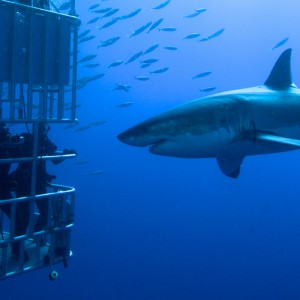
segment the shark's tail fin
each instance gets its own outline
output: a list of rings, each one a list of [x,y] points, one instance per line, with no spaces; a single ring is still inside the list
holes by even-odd
[[[268,87],[275,90],[281,90],[293,87],[296,87],[292,80],[291,69],[291,65],[290,63],[291,59],[291,55],[292,49],[289,48],[282,53],[276,62],[268,78],[264,84]]]

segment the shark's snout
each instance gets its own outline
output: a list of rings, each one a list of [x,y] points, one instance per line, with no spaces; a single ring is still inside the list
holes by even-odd
[[[124,143],[132,146],[143,147],[147,146],[151,144],[151,142],[143,133],[140,128],[133,127],[123,132],[116,137],[120,140],[120,141]]]
[[[129,145],[139,147],[145,147],[160,144],[166,137],[161,134],[154,129],[151,125],[146,122],[144,122],[128,129],[118,135],[117,138],[122,142]]]
[[[118,135],[117,138],[122,142],[126,144],[134,146],[138,146],[136,142],[136,139],[132,133],[128,130],[127,130],[123,132]]]

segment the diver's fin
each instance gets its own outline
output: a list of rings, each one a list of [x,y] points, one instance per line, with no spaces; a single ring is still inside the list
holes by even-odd
[[[283,145],[299,148],[300,148],[300,140],[287,138],[270,134],[264,133],[257,133],[256,138],[257,141],[270,142]]]
[[[237,156],[238,157],[230,156],[224,156],[217,157],[218,166],[223,173],[225,175],[232,178],[236,178],[239,176],[240,172],[240,167],[244,158],[245,157]]]
[[[296,87],[292,80],[291,69],[290,61],[291,59],[291,55],[292,49],[286,49],[280,56],[276,62],[268,78],[264,84],[265,85],[269,88],[272,89],[277,90],[281,90],[293,87]]]

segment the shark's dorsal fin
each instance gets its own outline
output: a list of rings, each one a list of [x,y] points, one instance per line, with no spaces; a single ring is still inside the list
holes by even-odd
[[[290,60],[291,62],[291,55],[292,49],[289,48],[282,53],[276,62],[268,78],[264,84],[266,86],[271,89],[277,90],[281,90],[290,88],[292,87],[296,87],[292,80],[291,69]]]

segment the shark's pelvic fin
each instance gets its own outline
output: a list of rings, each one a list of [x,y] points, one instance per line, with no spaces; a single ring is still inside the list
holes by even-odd
[[[217,157],[217,161],[220,169],[223,173],[225,175],[232,178],[236,178],[239,176],[240,172],[240,167],[244,158],[245,157],[239,156],[228,156],[224,155],[224,156]]]
[[[276,62],[268,78],[264,84],[265,85],[269,88],[272,89],[277,90],[281,90],[293,87],[296,87],[292,80],[291,69],[290,60],[291,62],[291,55],[292,49],[286,49],[280,56]]]
[[[300,140],[292,139],[274,135],[265,133],[259,133],[256,135],[256,139],[257,141],[270,142],[287,146],[295,147],[296,148],[300,148]]]

